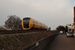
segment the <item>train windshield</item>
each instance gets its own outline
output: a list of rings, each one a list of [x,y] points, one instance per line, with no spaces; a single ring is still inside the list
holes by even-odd
[[[24,18],[23,20],[24,24],[24,28],[29,28],[29,24],[30,18]]]

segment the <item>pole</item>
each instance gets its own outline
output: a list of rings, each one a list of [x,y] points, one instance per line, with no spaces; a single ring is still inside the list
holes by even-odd
[[[74,9],[74,20],[73,18],[74,22],[73,20],[74,24],[74,35],[75,33],[75,6]]]
[[[75,6],[74,8],[74,26],[75,24]]]

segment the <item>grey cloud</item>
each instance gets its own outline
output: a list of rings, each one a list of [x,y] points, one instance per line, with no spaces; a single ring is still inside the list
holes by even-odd
[[[64,25],[68,23],[72,23],[73,13],[72,9],[73,7],[71,2],[69,1],[71,0],[0,0],[0,25],[2,25],[6,19],[8,15],[16,15],[20,17],[21,18],[26,17],[24,16],[29,16],[39,21],[41,21],[41,22],[46,24],[46,25],[54,27],[55,26],[62,24],[64,24]]]

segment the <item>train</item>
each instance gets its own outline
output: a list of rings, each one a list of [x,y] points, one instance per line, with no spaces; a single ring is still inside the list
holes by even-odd
[[[5,21],[5,25],[8,29],[9,28],[13,30],[48,30],[48,26],[42,23],[37,21],[37,20],[34,19],[29,17],[24,17],[26,18],[21,19],[18,17],[14,16],[10,16],[6,22]]]
[[[41,30],[47,30],[48,28],[48,26],[42,23],[37,21],[38,20],[35,20],[29,17],[24,17],[26,18],[23,18],[21,22],[21,26],[23,30],[30,30],[35,29],[38,30],[36,29]]]

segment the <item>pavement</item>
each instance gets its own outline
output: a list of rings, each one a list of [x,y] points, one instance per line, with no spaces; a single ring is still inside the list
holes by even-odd
[[[48,45],[47,50],[75,50],[75,37],[67,37],[66,34],[61,34],[57,36],[53,42]]]

